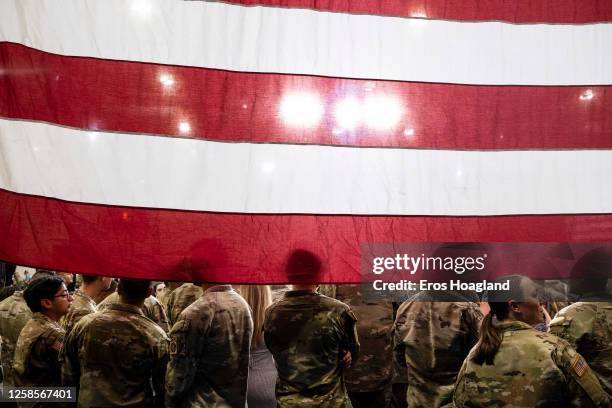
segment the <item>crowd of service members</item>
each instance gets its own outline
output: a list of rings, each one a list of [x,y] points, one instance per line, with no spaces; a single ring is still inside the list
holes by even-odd
[[[609,268],[597,279],[571,281],[582,298],[544,304],[535,283],[523,276],[509,276],[511,291],[486,293],[486,303],[473,292],[453,292],[441,303],[434,293],[420,292],[402,303],[372,302],[363,297],[361,285],[315,285],[321,266],[318,257],[306,251],[294,251],[287,261],[287,274],[294,287],[254,285],[237,286],[167,282],[157,289],[148,281],[81,276],[75,294],[69,293],[70,275],[44,271],[34,273],[24,290],[16,290],[0,303],[1,360],[4,386],[35,387],[76,386],[79,406],[137,406],[266,407],[500,407],[610,407],[612,391],[612,304],[606,284],[612,263],[596,258],[597,268]]]

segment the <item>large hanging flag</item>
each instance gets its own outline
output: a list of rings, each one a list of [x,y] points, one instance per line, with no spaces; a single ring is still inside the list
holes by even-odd
[[[610,1],[541,0],[472,2],[439,0],[345,1],[284,0],[212,2],[167,0],[3,0],[0,9],[0,259],[26,265],[97,274],[175,280],[231,282],[284,282],[284,260],[294,248],[310,249],[323,257],[326,282],[356,282],[360,280],[361,246],[381,242],[468,241],[612,241],[612,9]]]

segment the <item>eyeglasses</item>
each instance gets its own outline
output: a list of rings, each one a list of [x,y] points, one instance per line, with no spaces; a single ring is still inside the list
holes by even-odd
[[[72,294],[66,291],[59,295],[55,295],[54,298],[62,297],[67,299],[73,296]]]

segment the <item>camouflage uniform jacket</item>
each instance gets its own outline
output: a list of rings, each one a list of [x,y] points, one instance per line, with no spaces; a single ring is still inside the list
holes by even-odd
[[[21,332],[16,345],[14,360],[14,371],[15,385],[19,387],[46,386],[60,386],[60,367],[58,356],[64,340],[65,332],[59,324],[41,313],[34,313]]]
[[[561,310],[550,323],[549,331],[569,342],[572,347],[585,358],[591,368],[608,394],[612,396],[612,302],[577,302]]]
[[[143,314],[155,323],[158,324],[167,334],[169,331],[169,326],[167,317],[160,302],[152,295],[145,299],[142,309]],[[110,304],[117,303],[121,303],[121,301],[118,293],[114,292],[105,299],[98,305],[98,309],[101,311],[106,309]]]
[[[120,303],[114,303],[107,306],[103,311],[85,316],[74,327],[67,337],[62,354],[62,383],[67,386],[78,386],[78,405],[82,407],[103,406],[162,406],[164,398],[164,378],[167,361],[168,337],[162,329],[144,316],[141,310],[136,306]]]
[[[306,290],[294,290],[285,293],[283,297],[267,309],[264,324],[264,336],[266,345],[273,355],[278,371],[278,378],[276,386],[276,396],[281,407],[352,407],[344,383],[341,359],[345,351],[351,351],[353,363],[358,361],[359,346],[356,328],[356,317],[347,305],[337,300]]]
[[[443,302],[421,301],[426,295],[419,294],[401,305],[397,312],[394,331],[394,355],[399,367],[406,367],[408,388],[407,401],[409,407],[438,407],[451,401],[453,388],[457,375],[465,358],[478,339],[478,330],[482,316],[478,303],[468,302]]]
[[[352,309],[358,320],[356,324],[360,347],[360,355],[358,360],[345,370],[345,384],[349,392],[369,392],[384,389],[391,382],[393,359],[392,335],[393,327],[393,306],[391,302],[378,301],[374,302],[364,302],[361,285],[320,285],[319,293],[332,297],[346,304]]]
[[[76,323],[83,317],[91,313],[95,313],[98,309],[94,300],[80,290],[75,292],[73,301],[67,314],[60,319],[60,323],[68,335]]]
[[[18,291],[0,303],[0,327],[1,349],[0,353],[2,365],[3,376],[3,384],[7,386],[14,386],[13,365],[13,361],[16,344],[20,333],[23,328],[32,315],[32,314],[25,301],[22,291]]]
[[[191,283],[185,283],[174,290],[168,295],[167,304],[167,315],[169,323],[171,327],[176,323],[182,311],[197,300],[203,294],[202,288]]]
[[[161,293],[159,293],[157,298],[162,305],[167,316],[169,314],[168,305],[168,300],[170,295],[176,288],[166,286],[162,289]]]
[[[499,349],[493,360],[493,365],[479,365],[472,361],[473,349],[464,362],[457,379],[454,396],[454,402],[456,407],[587,407],[597,406],[610,407],[610,400],[582,356],[575,352],[567,342],[553,335],[536,331],[528,323],[516,322],[498,323],[503,332],[503,338]]]
[[[246,399],[250,343],[253,331],[253,323],[248,304],[230,285],[218,285],[207,289],[201,297],[183,311],[171,331],[170,359],[166,376],[167,406],[191,407],[195,406],[228,407],[245,407]]]

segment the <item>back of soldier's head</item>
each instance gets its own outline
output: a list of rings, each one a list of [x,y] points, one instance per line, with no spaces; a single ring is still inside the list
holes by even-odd
[[[118,289],[118,293],[121,298],[131,303],[139,303],[143,301],[150,295],[151,280],[146,280],[128,279],[122,278],[119,282]]]
[[[295,284],[315,284],[319,282],[322,268],[322,263],[318,256],[307,250],[298,249],[292,252],[289,257],[286,266],[286,272],[289,282]]]
[[[31,282],[24,291],[23,296],[28,306],[32,312],[42,312],[41,300],[45,299],[53,299],[64,283],[62,278],[55,276],[43,276]]]
[[[54,271],[43,269],[37,269],[30,281],[30,284],[35,281],[39,279],[52,276],[56,276],[56,274]]]

